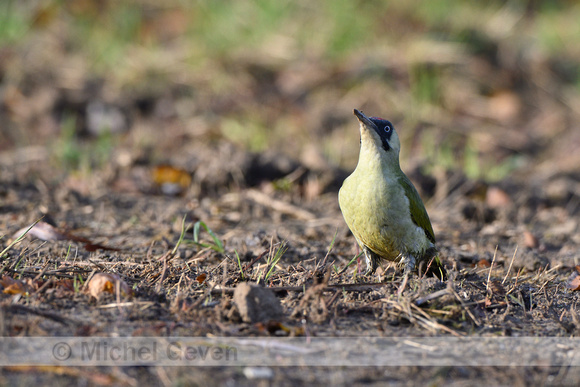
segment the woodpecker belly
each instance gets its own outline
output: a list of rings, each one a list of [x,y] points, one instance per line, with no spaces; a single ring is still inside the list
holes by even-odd
[[[362,170],[357,169],[344,182],[339,194],[339,205],[348,226],[362,248],[366,247],[381,258],[392,261],[398,261],[409,255],[420,258],[424,255],[426,250],[434,246],[427,237],[424,230],[413,222],[410,213],[409,201],[402,186],[398,183],[396,177],[374,176],[370,170]]]

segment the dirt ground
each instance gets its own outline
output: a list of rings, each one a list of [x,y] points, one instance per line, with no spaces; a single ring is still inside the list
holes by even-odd
[[[416,109],[389,96],[396,95],[407,102],[409,66],[396,58],[381,65],[366,65],[356,54],[336,65],[309,59],[284,64],[259,56],[234,55],[211,62],[205,68],[151,90],[122,89],[115,80],[85,72],[70,74],[77,58],[66,54],[65,47],[41,34],[32,42],[64,51],[47,59],[36,51],[0,50],[2,87],[0,117],[0,220],[0,262],[0,336],[383,336],[387,337],[528,336],[576,337],[580,334],[578,266],[580,262],[580,92],[566,76],[568,66],[551,58],[523,59],[505,55],[512,46],[499,46],[450,63],[428,62],[424,70],[441,76],[440,106],[427,105]],[[352,258],[360,252],[338,209],[337,190],[354,167],[359,144],[354,107],[379,117],[394,111],[392,119],[403,140],[403,168],[423,196],[449,278],[444,283],[432,278],[411,278],[400,295],[401,271],[385,263],[373,276],[360,275],[365,263]],[[273,367],[270,377],[250,379],[241,367],[4,367],[0,372],[0,384],[125,385],[424,385],[470,385],[482,381],[489,385],[577,385],[580,375],[578,367]],[[247,322],[234,300],[234,288],[245,280],[272,289],[284,312],[269,322]],[[90,280],[101,273],[115,274],[127,287],[124,292],[91,287]],[[474,177],[468,161],[471,150],[480,156],[479,177]],[[39,223],[18,244],[10,244],[37,219]],[[446,140],[454,144],[446,154]]]
[[[53,225],[65,240],[55,237],[27,238],[10,249],[2,261],[3,288],[8,288],[6,277],[22,281],[27,292],[2,292],[2,334],[7,336],[84,335],[248,336],[281,334],[280,324],[293,334],[323,336],[406,336],[443,335],[576,336],[580,327],[577,314],[578,293],[567,286],[579,256],[577,179],[562,175],[551,182],[510,180],[488,187],[450,173],[436,184],[450,187],[441,200],[431,199],[428,207],[449,277],[446,285],[433,278],[413,278],[399,298],[400,272],[386,265],[373,277],[357,275],[357,262],[340,274],[358,251],[337,206],[337,187],[345,171],[314,172],[295,162],[291,171],[278,170],[272,173],[297,179],[289,190],[274,190],[268,177],[259,173],[274,164],[234,147],[218,145],[208,151],[189,150],[201,169],[207,165],[225,175],[222,181],[195,181],[179,196],[163,195],[141,165],[94,173],[87,179],[59,173],[40,160],[3,164],[0,218],[4,248],[16,232],[44,215],[42,222]],[[483,377],[492,384],[576,384],[578,369],[542,368],[405,368],[307,368],[275,368],[273,378],[261,382],[286,385],[320,383],[352,385],[390,382],[401,385],[421,383],[463,385]],[[2,374],[3,383],[42,381],[76,384],[82,381],[109,384],[163,383],[168,377],[172,384],[253,384],[257,381],[245,379],[240,369],[226,368],[195,369],[139,367],[115,369],[47,370],[5,369]],[[268,260],[283,241],[287,248],[265,286],[276,289],[285,315],[274,327],[242,321],[230,293],[210,289],[232,289],[242,280],[235,252],[239,254],[246,282],[265,277]],[[135,291],[129,304],[121,308],[97,308],[116,301],[115,294],[104,293],[98,301],[85,291],[82,282],[95,272],[116,273]],[[192,224],[202,219],[225,244],[224,253],[182,242],[174,255],[185,215],[186,241],[193,239]],[[338,292],[325,285],[380,283],[384,285]],[[418,300],[443,289],[450,291],[410,309]],[[317,188],[321,192],[309,200],[303,192]],[[202,242],[213,242],[203,228],[200,234]],[[234,168],[239,168],[244,181],[236,181]],[[477,189],[487,192],[477,198]],[[555,183],[561,190],[553,193]]]

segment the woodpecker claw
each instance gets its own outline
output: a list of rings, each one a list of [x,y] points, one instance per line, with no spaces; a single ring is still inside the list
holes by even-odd
[[[401,296],[406,287],[408,281],[409,273],[406,269],[405,271],[403,281],[399,287],[397,292],[398,296]]]
[[[366,268],[365,275],[371,275],[375,272],[379,265],[379,263],[380,257],[371,251],[368,247],[364,246],[363,247],[363,251],[365,255],[366,261]]]

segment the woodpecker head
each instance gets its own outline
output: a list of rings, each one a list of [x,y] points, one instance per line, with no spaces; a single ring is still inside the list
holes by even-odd
[[[354,108],[354,114],[358,119],[360,123],[361,147],[370,147],[377,148],[379,153],[380,153],[384,156],[381,157],[394,158],[398,161],[400,149],[400,141],[398,135],[390,121],[375,117],[368,117],[358,110]]]

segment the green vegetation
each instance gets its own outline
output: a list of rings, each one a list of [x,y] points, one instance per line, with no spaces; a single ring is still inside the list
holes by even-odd
[[[115,144],[119,140],[107,130],[90,140],[81,138],[77,135],[77,117],[68,113],[62,122],[60,136],[52,142],[52,153],[58,166],[70,171],[79,171],[89,176],[93,170],[101,168],[109,162],[113,153]]]
[[[171,253],[171,255],[175,255],[176,254],[179,247],[184,240],[184,239],[186,232],[187,229],[185,221],[186,219],[186,215],[184,215],[182,219],[181,231],[180,236],[177,243],[176,244]],[[222,242],[218,240],[220,243]]]
[[[19,236],[15,239],[4,249],[0,252],[0,259],[4,259],[5,258],[7,253],[12,247],[13,246],[21,241],[26,235],[36,224],[42,220],[42,218],[40,218],[37,220],[30,226]],[[0,239],[4,237],[3,235]]]
[[[288,249],[286,241],[281,242],[273,253],[271,249],[266,261],[266,267],[264,271],[259,273],[256,283],[259,284],[261,280],[264,284],[269,280],[273,273],[276,266],[279,262],[284,254]]]
[[[242,266],[241,259],[237,251],[235,251],[236,258],[238,266],[240,272],[240,276],[242,280],[245,280],[245,277],[244,272]]]
[[[209,227],[203,221],[199,221],[194,224],[193,233],[193,241],[189,240],[185,240],[200,247],[213,250],[219,253],[224,253],[225,249],[223,243]],[[205,229],[208,233],[212,239],[213,243],[201,242],[200,238],[200,234],[201,228]]]

